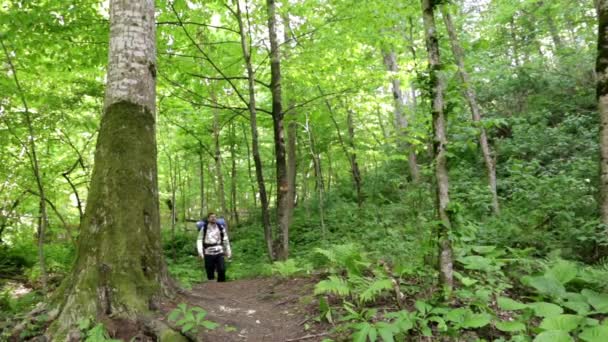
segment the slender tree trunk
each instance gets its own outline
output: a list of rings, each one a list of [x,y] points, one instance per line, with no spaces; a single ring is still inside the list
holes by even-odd
[[[316,179],[316,187],[318,191],[319,209],[319,214],[321,226],[322,239],[325,244],[327,241],[327,233],[325,224],[324,213],[324,189],[322,172],[321,167],[321,162],[318,154],[316,151],[314,137],[313,139],[312,127],[309,120],[308,111],[306,114],[306,128],[308,135],[310,151],[313,163],[315,169]]]
[[[169,152],[166,152],[169,162],[169,166],[170,174],[169,172],[171,195],[171,229],[172,251],[172,258],[175,262],[176,258],[176,253],[174,245],[175,237],[175,228],[177,219],[176,204],[176,168],[171,156]]]
[[[161,244],[157,176],[157,156],[155,128],[155,92],[156,76],[155,17],[154,2],[147,0],[110,0],[110,43],[105,102],[95,154],[95,161],[84,219],[80,231],[75,264],[71,275],[65,279],[63,289],[57,296],[64,304],[57,320],[58,341],[80,320],[85,317],[136,319],[148,315],[151,309],[158,307],[160,296],[172,293],[173,287],[167,275]]]
[[[297,162],[296,152],[297,130],[297,122],[291,120],[288,125],[288,136],[287,149],[288,163],[287,167],[289,186],[288,198],[289,212],[289,225],[291,225],[295,205],[296,193]]]
[[[297,162],[297,151],[296,147],[297,137],[297,123],[295,119],[296,114],[293,110],[290,116],[293,118],[288,122],[287,129],[287,167],[288,189],[288,206],[287,210],[288,220],[288,226],[291,226],[295,206],[296,192]],[[288,43],[290,30],[289,16],[285,14],[282,17],[283,21],[284,41]],[[290,99],[288,102],[288,108],[293,109],[293,104]],[[284,52],[284,59],[288,59],[288,54]]]
[[[247,71],[249,98],[248,108],[250,115],[250,121],[252,137],[252,150],[260,198],[262,214],[262,220],[264,228],[264,233],[267,247],[268,255],[271,260],[275,260],[275,255],[273,247],[273,242],[272,229],[270,221],[269,206],[263,174],[263,168],[260,156],[257,123],[257,116],[255,94],[255,76],[251,60],[250,47],[251,37],[247,35],[243,23],[240,4],[237,0],[237,20],[238,20],[241,45]]]
[[[0,41],[12,74],[16,86],[24,108],[24,112],[28,130],[27,143],[22,144],[27,152],[38,190],[40,198],[39,205],[39,217],[37,231],[37,235],[38,257],[41,271],[40,278],[42,284],[43,292],[47,292],[47,274],[45,257],[44,252],[44,245],[46,232],[48,224],[48,218],[46,206],[46,196],[42,177],[40,170],[36,144],[35,142],[36,136],[34,130],[30,111],[27,102],[24,91],[19,81],[18,76],[9,52],[0,35]]]
[[[480,131],[479,136],[479,140],[483,158],[486,168],[490,192],[492,196],[492,207],[495,215],[499,214],[500,210],[497,192],[496,164],[490,147],[485,129],[481,124],[482,116],[481,110],[476,98],[476,92],[470,80],[469,74],[466,70],[464,59],[465,59],[464,52],[459,42],[457,34],[448,9],[446,6],[442,6],[441,11],[449,36],[453,54],[457,64],[459,73],[462,83],[462,89],[467,101],[472,114],[472,120],[478,126]]]
[[[410,174],[412,181],[417,182],[419,181],[419,169],[417,163],[415,151],[412,148],[407,142],[407,131],[408,123],[404,109],[404,99],[400,85],[400,81],[397,76],[399,70],[394,51],[384,53],[384,62],[387,69],[392,75],[391,78],[392,90],[394,102],[394,120],[397,133],[398,145],[402,153],[407,154],[408,158],[408,163]]]
[[[203,219],[206,215],[205,214],[206,205],[205,207],[205,194],[204,173],[204,169],[205,165],[204,164],[203,155],[204,151],[202,146],[203,145],[199,146],[198,154],[199,160],[199,186],[200,194],[199,192],[200,198],[200,206],[199,217]]]
[[[599,21],[598,26],[598,49],[596,65],[597,81],[597,92],[598,109],[600,116],[600,128],[599,132],[600,138],[600,190],[601,194],[600,207],[600,212],[601,222],[608,227],[608,0],[599,0],[597,4]],[[606,228],[606,232],[608,235],[608,228]]]
[[[251,187],[251,194],[253,198],[253,208],[257,207],[257,192],[255,186],[255,181],[252,173],[251,160],[251,154],[248,137],[247,134],[245,125],[243,125],[242,130],[243,128],[244,142],[246,147],[247,157],[247,163],[248,175]]]
[[[362,185],[362,181],[360,169],[357,160],[355,145],[355,135],[353,117],[353,111],[349,109],[347,112],[347,116],[348,134],[349,138],[348,143],[351,151],[350,153],[350,157],[352,174],[356,189],[357,194],[358,206],[361,207],[363,202]]]
[[[289,189],[287,173],[286,152],[284,134],[284,116],[282,105],[281,73],[279,43],[277,38],[276,19],[276,7],[275,0],[266,0],[267,7],[269,38],[271,51],[270,56],[271,78],[270,84],[272,99],[272,112],[275,148],[276,170],[277,200],[277,212],[278,234],[277,241],[280,247],[277,254],[278,260],[286,260],[289,255],[289,198],[288,193]]]
[[[449,197],[449,187],[447,161],[447,128],[444,110],[444,103],[445,81],[441,72],[441,65],[439,47],[434,16],[434,6],[432,0],[421,0],[426,43],[429,63],[432,104],[433,148],[435,163],[435,175],[437,186],[437,209],[440,222],[439,227],[439,256],[440,282],[449,296],[453,287],[453,255],[450,239],[451,221],[448,213]]]
[[[330,118],[334,124],[337,132],[338,140],[346,157],[349,161],[351,174],[357,195],[358,205],[361,206],[362,204],[361,180],[361,176],[356,158],[356,154],[354,148],[354,127],[352,121],[352,114],[350,110],[346,111],[348,112],[347,122],[349,134],[349,139],[348,143],[353,152],[349,152],[347,146],[342,137],[341,131],[338,123],[334,116],[332,108],[330,102],[326,100],[325,102],[330,114]]]
[[[377,117],[379,126],[380,126],[384,142],[385,144],[388,140],[388,135],[386,127],[384,123],[384,119],[382,116],[381,109],[380,111],[380,106],[378,105],[375,112]]]
[[[236,164],[235,141],[236,138],[234,125],[231,122],[230,127],[230,144],[231,166],[231,195],[232,219],[237,227],[239,225],[239,221],[237,201],[237,171]]]
[[[223,174],[222,167],[222,163],[220,143],[220,131],[219,110],[214,108],[214,119],[213,130],[215,149],[214,151],[215,155],[214,157],[215,161],[216,174],[218,189],[217,197],[219,197],[222,214],[225,217],[229,215],[226,202],[225,193],[225,187]],[[212,92],[212,100],[215,104],[216,100],[215,88]]]

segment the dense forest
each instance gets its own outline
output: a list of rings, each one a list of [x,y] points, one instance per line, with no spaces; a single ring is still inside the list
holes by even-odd
[[[191,0],[0,0],[0,341],[552,341],[608,341],[608,0]],[[207,280],[202,258],[197,251],[198,223],[213,212],[224,220],[233,255],[226,255],[227,283]]]

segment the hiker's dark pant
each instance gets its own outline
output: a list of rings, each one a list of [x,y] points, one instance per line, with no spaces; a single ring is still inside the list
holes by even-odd
[[[224,253],[214,255],[204,255],[204,260],[206,273],[209,280],[214,280],[215,276],[215,270],[218,274],[217,282],[224,282],[225,280],[226,268],[224,258]]]

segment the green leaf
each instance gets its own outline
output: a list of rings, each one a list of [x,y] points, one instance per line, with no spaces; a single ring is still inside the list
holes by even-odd
[[[534,288],[541,294],[547,295],[555,297],[560,297],[566,293],[564,286],[558,280],[551,277],[539,276],[533,277],[524,277],[524,281],[530,286]]]
[[[608,326],[602,325],[600,326],[596,326],[584,329],[578,336],[581,340],[588,342],[603,342],[608,341]]]
[[[463,264],[466,269],[486,271],[489,271],[493,269],[492,260],[482,256],[476,255],[472,255],[464,257],[458,259],[459,262]]]
[[[356,330],[352,337],[354,342],[366,342],[367,340],[368,334],[371,328],[371,324],[367,322],[364,322],[356,324],[354,326]]]
[[[220,324],[211,321],[205,320],[201,322],[201,325],[205,328],[209,330],[212,330],[216,328]]]
[[[563,313],[563,308],[557,305],[552,303],[542,302],[533,302],[526,305],[534,310],[534,315],[541,317],[550,317],[559,315]]]
[[[467,313],[463,322],[462,323],[462,327],[467,328],[480,328],[490,323],[491,317],[489,314],[485,313]]]
[[[547,331],[543,332],[536,336],[533,342],[570,342],[574,341],[567,332],[566,332],[559,330],[556,330],[552,331]]]
[[[588,303],[599,313],[608,313],[608,294],[602,293],[598,293],[591,290],[585,289],[581,291],[582,295],[586,297]]]
[[[398,327],[396,325],[387,323],[385,322],[379,322],[375,324],[378,331],[378,333],[384,342],[394,342],[394,335],[396,335],[399,331]]]
[[[568,301],[564,303],[563,302],[563,306],[572,310],[576,312],[577,314],[584,315],[588,314],[590,310],[590,306],[586,302],[574,301]]]
[[[495,325],[498,330],[505,332],[511,332],[524,331],[526,328],[525,324],[522,323],[517,321],[500,321],[495,323]]]
[[[433,309],[433,307],[427,303],[423,301],[417,300],[414,305],[419,312],[423,314],[425,314],[429,312]]]
[[[171,321],[175,321],[180,317],[181,313],[181,311],[177,309],[173,309],[175,310],[172,310],[168,317],[168,320]]]
[[[351,290],[346,281],[342,278],[332,275],[326,280],[319,282],[315,287],[314,293],[315,295],[327,293],[331,293],[336,294],[340,296],[347,296]]]
[[[578,268],[576,264],[572,262],[564,260],[559,260],[556,264],[551,267],[545,274],[557,280],[562,284],[566,284],[576,277],[578,272]]]
[[[184,325],[183,324],[181,331],[184,333],[190,331],[194,326],[194,324],[192,323],[188,323]]]
[[[550,331],[551,330],[558,330],[566,332],[569,332],[576,329],[581,322],[583,318],[582,316],[574,315],[565,314],[561,315],[544,318],[539,327],[544,330]]]
[[[520,310],[524,309],[528,307],[526,304],[519,302],[507,297],[498,297],[497,299],[497,303],[498,305],[501,309],[509,311]]]
[[[496,246],[473,246],[472,248],[476,253],[483,254],[487,254],[495,250],[496,248]]]

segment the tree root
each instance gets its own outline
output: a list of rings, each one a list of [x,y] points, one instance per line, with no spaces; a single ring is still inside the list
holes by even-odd
[[[164,322],[157,319],[153,319],[145,317],[141,317],[140,320],[146,330],[152,334],[157,337],[157,341],[164,342],[184,342],[197,341],[197,336],[190,332],[181,332],[178,330],[174,329]]]

